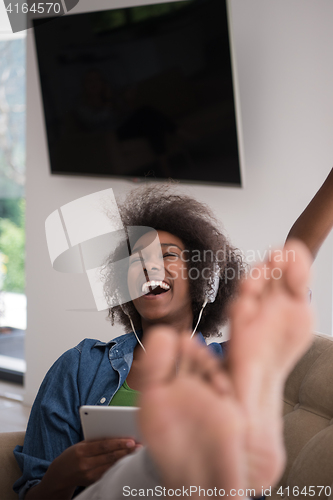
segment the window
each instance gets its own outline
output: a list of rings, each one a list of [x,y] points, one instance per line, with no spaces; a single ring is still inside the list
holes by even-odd
[[[24,191],[25,179],[25,32],[14,35],[0,31],[0,379],[22,383],[25,370],[24,351],[24,341],[26,322],[25,273],[24,267],[25,261],[25,227],[24,223],[25,207]]]

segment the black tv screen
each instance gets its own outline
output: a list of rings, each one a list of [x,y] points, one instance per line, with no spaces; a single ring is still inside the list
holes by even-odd
[[[167,178],[241,186],[241,179],[226,5],[223,0],[187,0],[185,1],[146,5],[63,16],[46,23],[41,20],[34,20],[34,30],[46,128],[51,172],[57,174],[99,175],[132,178],[144,177]]]

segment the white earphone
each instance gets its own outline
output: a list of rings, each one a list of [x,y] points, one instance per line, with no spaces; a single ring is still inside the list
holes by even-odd
[[[217,263],[214,263],[214,269],[213,274],[210,280],[208,281],[208,285],[205,291],[204,296],[204,301],[198,317],[198,319],[194,329],[191,335],[191,339],[193,337],[196,331],[202,316],[203,311],[207,304],[208,303],[213,303],[215,300],[218,292],[219,284],[220,273],[220,269]]]

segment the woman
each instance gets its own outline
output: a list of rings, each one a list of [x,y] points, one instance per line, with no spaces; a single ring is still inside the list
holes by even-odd
[[[59,358],[45,377],[33,407],[27,430],[24,446],[15,448],[15,455],[24,475],[15,483],[15,490],[20,492],[20,498],[33,499],[69,499],[78,491],[77,487],[91,484],[101,477],[104,472],[120,458],[133,451],[137,445],[131,440],[115,439],[91,442],[83,442],[78,409],[83,404],[108,405],[120,391],[124,383],[133,390],[140,389],[141,369],[137,354],[140,347],[133,331],[106,343],[86,339]],[[201,339],[217,333],[227,317],[227,305],[236,294],[238,278],[244,275],[244,265],[240,255],[227,241],[207,207],[188,197],[172,195],[167,187],[153,187],[130,194],[121,210],[124,226],[148,226],[158,231],[163,253],[164,269],[148,258],[146,272],[156,278],[155,282],[163,282],[166,290],[157,295],[152,294],[160,285],[147,284],[147,295],[139,297],[125,305],[113,307],[110,311],[111,320],[120,321],[128,331],[132,330],[131,322],[144,347],[146,330],[150,326],[163,323],[171,326],[181,334],[191,335],[202,313],[197,336]],[[314,254],[333,224],[332,211],[323,210],[323,205],[328,206],[331,202],[327,192],[332,190],[332,174],[329,175],[324,191],[318,193],[323,202],[309,208],[304,213],[299,233],[296,224],[293,228],[293,236],[301,236]],[[136,280],[136,264],[130,260],[128,275],[129,289]],[[207,298],[211,299],[216,272],[219,276],[216,298],[202,310]],[[314,238],[309,238],[316,219],[325,223],[316,225],[322,228]],[[141,247],[145,248],[146,241],[133,241],[133,256]],[[109,288],[110,276],[107,270],[105,290],[110,296],[114,292]],[[210,348],[221,354],[224,346],[212,343]]]
[[[31,412],[23,449],[17,446],[15,456],[24,473],[14,486],[24,499],[53,498],[71,499],[77,487],[93,483],[117,460],[135,449],[137,445],[132,440],[116,439],[86,443],[83,439],[78,410],[79,406],[86,404],[108,405],[112,401],[117,401],[117,393],[123,393],[128,387],[135,391],[140,388],[140,363],[136,354],[141,347],[138,343],[135,334],[139,335],[144,346],[146,329],[153,325],[164,323],[176,329],[180,334],[191,335],[197,322],[206,297],[211,290],[218,263],[219,285],[215,301],[207,304],[203,311],[197,335],[204,342],[204,338],[218,333],[221,326],[227,319],[227,305],[236,294],[238,278],[244,275],[244,266],[239,252],[231,246],[219,228],[216,220],[206,206],[188,197],[171,194],[172,186],[162,186],[142,189],[130,194],[120,210],[125,227],[138,227],[147,226],[157,231],[162,248],[164,268],[151,255],[147,256],[146,270],[150,277],[162,282],[160,286],[148,285],[147,293],[122,306],[115,306],[109,310],[112,321],[118,320],[130,333],[123,335],[107,343],[86,339],[58,359],[44,379]],[[138,274],[135,256],[138,248],[145,247],[151,232],[144,234],[140,230],[140,238],[136,241],[132,237],[133,249],[129,264],[128,277],[129,288],[134,284]],[[106,265],[105,290],[111,296],[114,291],[114,280],[110,286],[112,276]],[[222,345],[214,343],[210,346],[216,353],[222,354]],[[226,269],[234,271],[234,279],[223,279]],[[136,332],[132,331],[131,321]]]

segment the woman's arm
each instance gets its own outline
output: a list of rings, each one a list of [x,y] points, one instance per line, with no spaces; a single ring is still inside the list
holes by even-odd
[[[124,439],[115,439],[99,441],[83,441],[79,412],[79,408],[86,400],[81,401],[81,394],[90,390],[91,385],[89,381],[82,382],[80,378],[79,367],[82,363],[85,370],[91,373],[91,377],[96,378],[96,366],[100,366],[100,358],[105,355],[101,350],[95,351],[98,356],[89,361],[91,348],[95,341],[88,342],[86,348],[83,340],[80,349],[71,349],[62,355],[54,364],[46,375],[35,400],[30,416],[23,447],[17,447],[14,451],[15,456],[22,471],[22,475],[14,486],[15,491],[27,500],[48,500],[59,499],[66,500],[72,498],[76,487],[89,485],[95,481],[111,466],[118,460],[136,448],[134,440]]]
[[[308,205],[293,225],[286,239],[297,238],[303,241],[310,251],[310,252],[314,260],[323,243],[333,227],[333,169],[332,169],[325,181]]]

